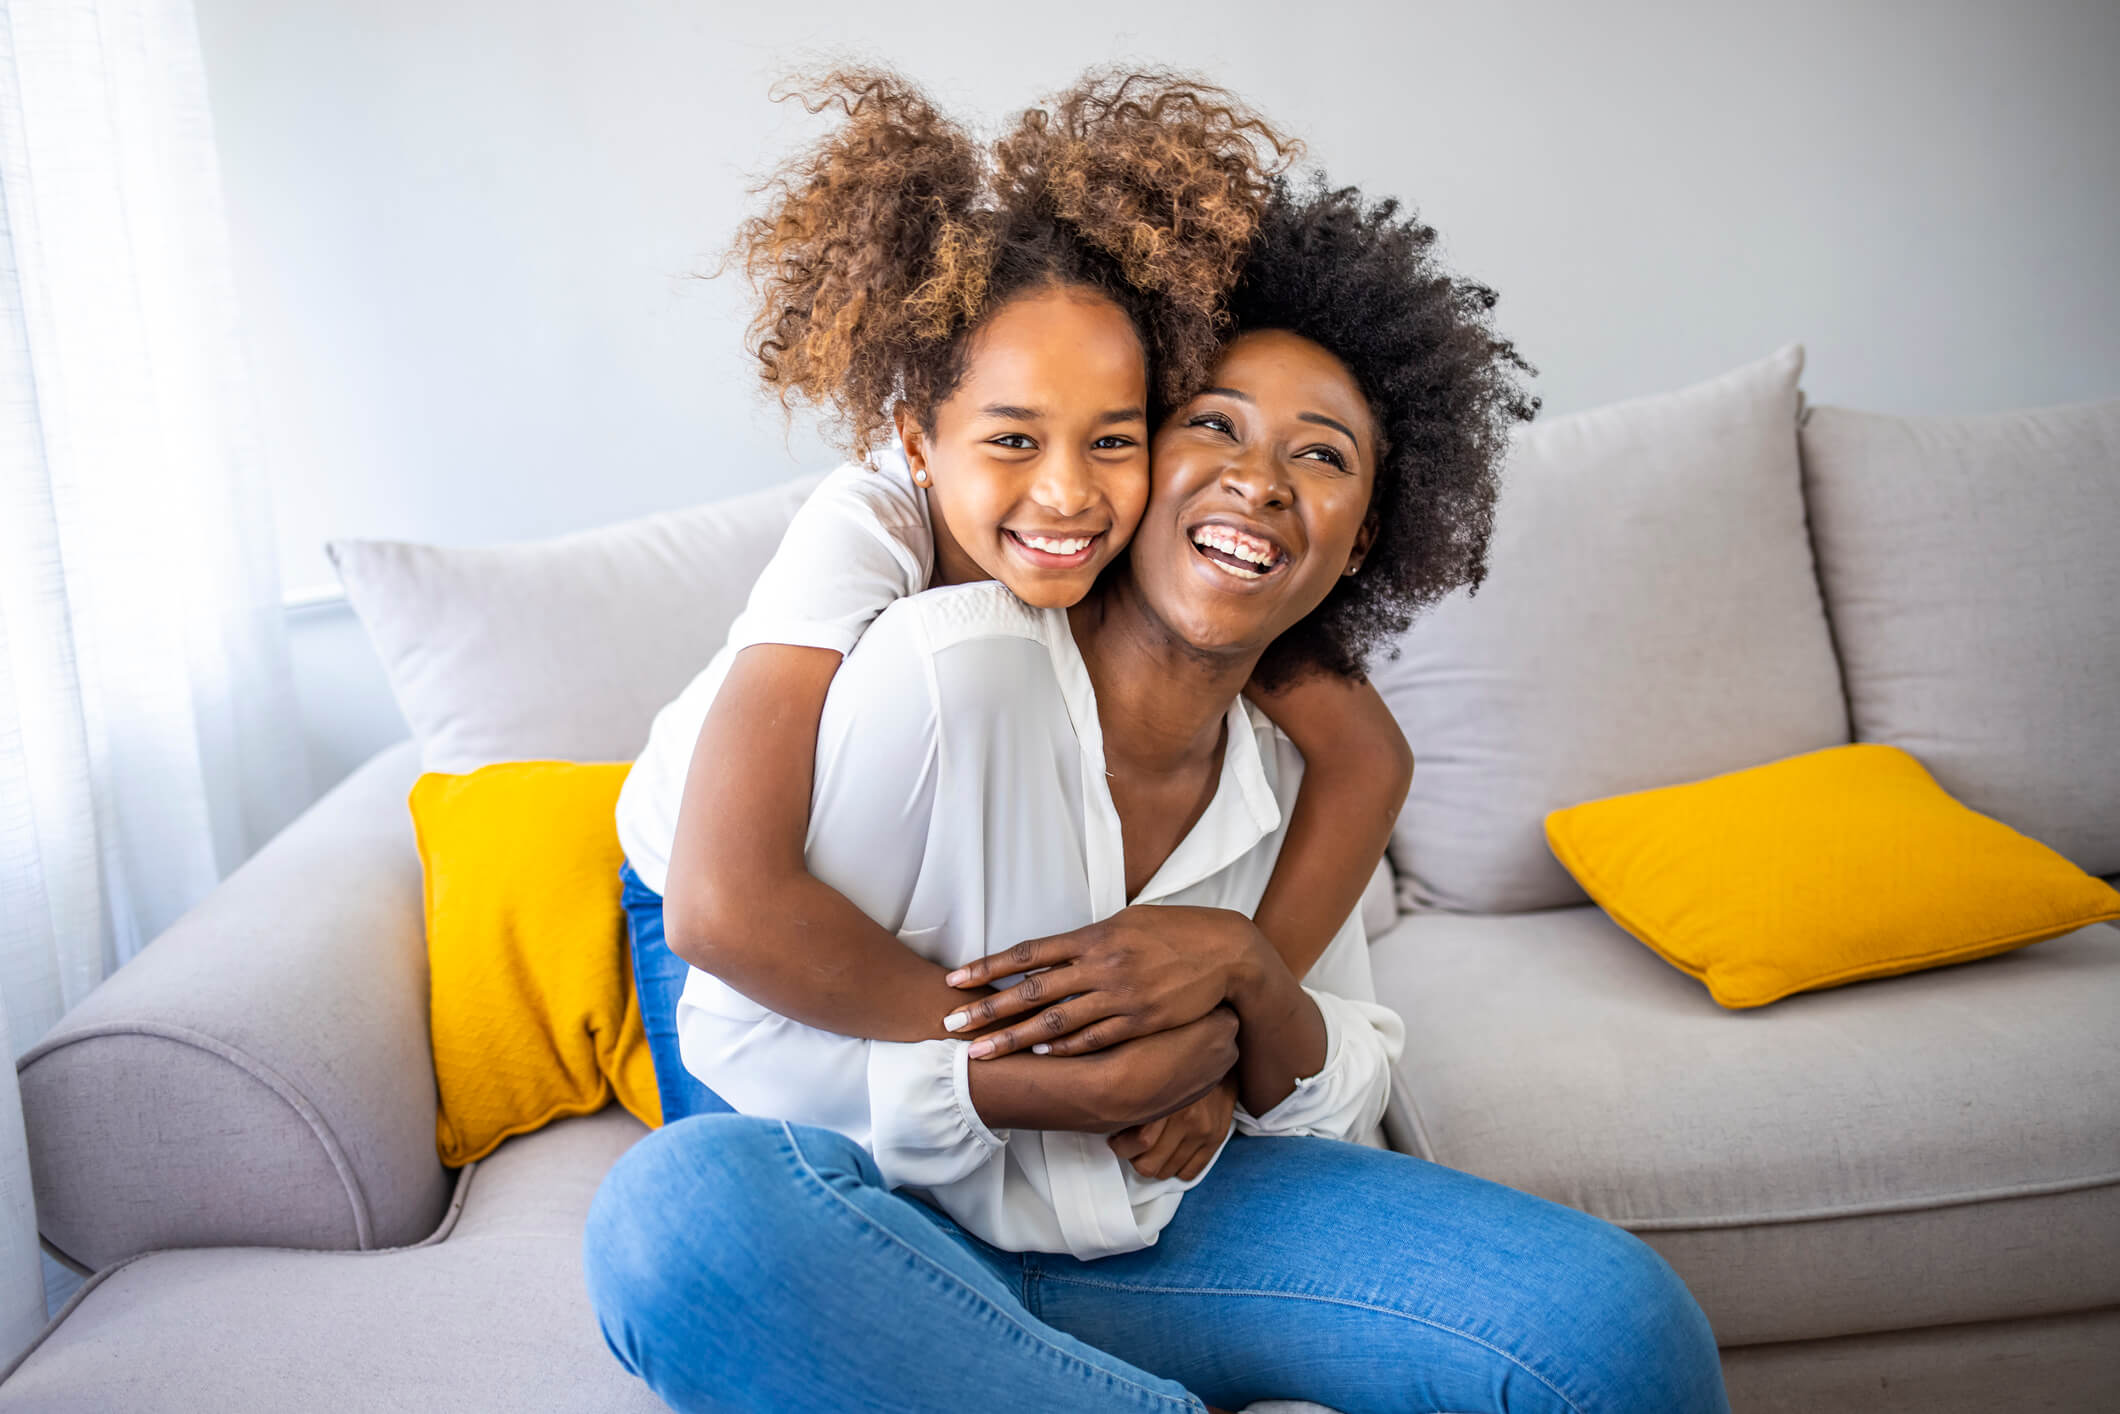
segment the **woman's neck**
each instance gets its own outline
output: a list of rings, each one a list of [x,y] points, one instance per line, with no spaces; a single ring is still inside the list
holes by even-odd
[[[1249,679],[1261,653],[1222,655],[1204,653],[1181,640],[1147,605],[1122,560],[1090,596],[1068,611],[1073,635],[1086,664],[1097,700],[1107,766],[1153,776],[1184,769],[1216,754],[1223,716]]]

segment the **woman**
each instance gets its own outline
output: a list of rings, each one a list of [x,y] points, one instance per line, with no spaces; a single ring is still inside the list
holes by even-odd
[[[810,866],[925,957],[962,965],[998,938],[1110,919],[1115,902],[1194,903],[1174,927],[1126,929],[1122,963],[1077,931],[1071,954],[1142,979],[1138,1006],[1099,1004],[1087,982],[1046,984],[1134,1033],[1092,1054],[970,1054],[965,1041],[869,1042],[797,1026],[696,973],[679,1016],[687,1066],[749,1113],[695,1116],[650,1135],[615,1165],[593,1205],[586,1239],[589,1288],[613,1352],[677,1409],[950,1408],[985,1399],[1045,1410],[1232,1408],[1277,1395],[1362,1410],[1725,1410],[1712,1334],[1684,1285],[1647,1246],[1602,1221],[1462,1173],[1359,1143],[1380,1109],[1399,1041],[1396,1015],[1373,1003],[1358,921],[1299,983],[1243,916],[1272,869],[1301,765],[1240,692],[1261,665],[1346,671],[1426,576],[1465,567],[1416,566],[1426,450],[1405,440],[1424,381],[1390,350],[1434,367],[1488,365],[1496,352],[1459,308],[1478,287],[1417,290],[1407,280],[1431,234],[1326,192],[1269,220],[1236,339],[1203,390],[1159,428],[1150,498],[1127,558],[1076,608],[1029,610],[992,584],[932,591],[886,610],[839,670],[820,735]],[[1186,1105],[1235,1068],[1239,1130],[1197,1179],[1140,1179],[1098,1138]],[[1364,593],[1364,567],[1382,564],[1382,590]]]

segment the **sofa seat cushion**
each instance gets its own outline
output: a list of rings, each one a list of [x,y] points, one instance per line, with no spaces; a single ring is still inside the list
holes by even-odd
[[[1371,949],[1379,999],[1401,1011],[1408,1031],[1386,1127],[1394,1146],[1598,1215],[1644,1237],[1687,1279],[1725,1346],[2052,1314],[2120,1303],[2120,987],[2120,929],[2101,923],[2003,956],[1792,997],[1759,1011],[1728,1012],[1591,906],[1500,916],[1430,911],[1409,915]]]
[[[216,1247],[148,1253],[117,1265],[95,1278],[0,1387],[0,1411],[126,1411],[136,1414],[295,1410],[528,1409],[652,1414],[665,1408],[606,1348],[587,1297],[581,1266],[582,1230],[591,1199],[609,1165],[647,1130],[623,1110],[613,1107],[514,1139],[463,1172],[448,1215],[434,1235],[414,1246],[366,1252]]]

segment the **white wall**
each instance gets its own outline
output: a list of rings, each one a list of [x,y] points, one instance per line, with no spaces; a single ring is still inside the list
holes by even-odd
[[[829,452],[757,400],[738,345],[742,291],[733,280],[701,282],[747,201],[746,183],[816,123],[764,96],[771,79],[830,46],[899,64],[956,111],[989,123],[1105,58],[1148,59],[1208,71],[1298,133],[1335,178],[1410,199],[1441,230],[1453,264],[1501,290],[1498,323],[1539,367],[1548,415],[1673,386],[1803,340],[1810,399],[1899,412],[1975,412],[2114,396],[2120,383],[2120,4],[1572,3],[1167,4],[1082,0],[1060,7],[828,0],[764,5],[528,0],[198,0],[266,448],[276,468],[283,574],[291,591],[331,584],[325,538],[372,536],[475,543],[557,533],[735,491],[828,464]],[[319,785],[404,731],[364,640],[342,605],[292,616]]]

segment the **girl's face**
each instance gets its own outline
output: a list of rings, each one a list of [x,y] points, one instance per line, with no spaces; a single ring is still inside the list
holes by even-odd
[[[1242,334],[1226,349],[1206,389],[1168,417],[1154,439],[1155,489],[1132,559],[1132,576],[1150,607],[1178,638],[1204,652],[1259,651],[1318,606],[1341,577],[1357,569],[1375,531],[1369,512],[1377,453],[1375,422],[1358,383],[1334,354],[1307,338],[1281,330]]]
[[[1051,287],[1015,297],[989,318],[973,337],[962,378],[933,414],[931,433],[903,406],[895,419],[914,477],[928,488],[937,546],[937,585],[996,578],[1032,607],[1069,607],[1084,598],[1100,572],[1132,538],[1148,496],[1147,366],[1142,342],[1125,312],[1102,294],[1078,287]]]

